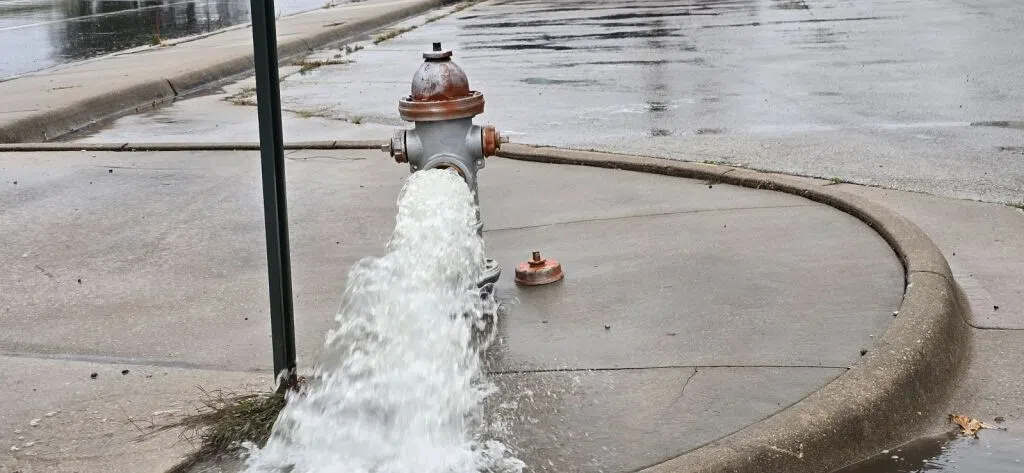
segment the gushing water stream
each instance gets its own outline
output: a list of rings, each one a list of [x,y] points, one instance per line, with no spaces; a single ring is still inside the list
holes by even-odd
[[[475,202],[466,184],[453,172],[437,170],[412,173],[400,196],[395,229],[383,257],[362,259],[351,270],[334,329],[327,335],[323,355],[314,367],[309,384],[301,393],[291,395],[264,449],[251,449],[245,464],[248,472],[333,473],[471,473],[481,471],[519,473],[525,465],[507,452],[503,444],[483,437],[483,400],[495,390],[480,370],[480,352],[488,343],[473,335],[485,327],[485,315],[497,313],[495,301],[475,288],[484,263],[482,238],[476,232]]]

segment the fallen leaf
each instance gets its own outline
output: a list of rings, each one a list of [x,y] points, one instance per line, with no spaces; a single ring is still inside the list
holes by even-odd
[[[972,436],[976,438],[978,437],[977,432],[982,429],[998,429],[1003,430],[1002,428],[995,425],[986,423],[970,417],[961,415],[949,414],[949,421],[958,425],[961,429],[961,434],[965,436]]]

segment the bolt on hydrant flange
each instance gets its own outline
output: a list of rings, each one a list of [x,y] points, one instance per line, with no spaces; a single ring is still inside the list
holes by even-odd
[[[483,93],[470,89],[468,79],[460,67],[451,61],[452,51],[442,49],[441,44],[434,42],[432,50],[423,54],[424,61],[413,76],[410,95],[398,101],[401,119],[414,123],[414,129],[396,131],[390,143],[382,148],[399,163],[408,163],[411,172],[438,168],[454,170],[465,180],[477,201],[477,172],[484,167],[484,158],[494,155],[503,143],[508,142],[492,125],[482,126],[474,125],[471,119],[485,110]],[[496,282],[500,275],[500,267],[492,259],[485,262],[485,272],[481,285]],[[482,223],[478,223],[478,230],[482,233]]]

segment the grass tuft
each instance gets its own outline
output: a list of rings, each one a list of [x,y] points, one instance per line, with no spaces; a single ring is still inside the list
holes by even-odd
[[[277,393],[255,393],[238,395],[219,391],[208,393],[197,413],[180,420],[179,426],[186,429],[182,436],[190,440],[198,441],[202,453],[207,455],[229,453],[235,450],[243,443],[250,442],[259,446],[264,446],[279,414],[285,405],[285,396]]]
[[[278,417],[286,404],[286,397],[283,393],[260,392],[241,394],[221,390],[207,391],[200,388],[203,396],[194,414],[186,416],[171,425],[160,427],[158,431],[176,428],[183,428],[181,438],[199,447],[183,461],[171,469],[168,473],[185,473],[191,471],[193,466],[206,459],[237,455],[239,449],[246,444],[253,444],[261,448],[266,445]],[[293,395],[301,395],[308,384],[306,378],[300,376]]]
[[[243,87],[234,95],[227,97],[228,101],[235,105],[243,106],[248,105],[256,105],[256,87]]]
[[[467,9],[477,4],[482,2],[484,0],[468,0],[459,4],[454,7],[448,12],[443,13],[436,15],[431,16],[425,19],[424,24],[428,24],[437,21],[446,17],[462,11]]]
[[[455,7],[451,12],[454,13],[460,12],[482,2],[484,0],[468,0]]]
[[[375,44],[379,44],[398,36],[404,33],[411,31],[415,29],[412,25],[407,27],[403,27],[390,30],[383,33],[374,37],[373,42]]]
[[[299,74],[305,74],[315,69],[327,66],[350,65],[350,63],[355,62],[351,59],[343,59],[336,56],[329,59],[313,59],[305,58],[299,61]]]
[[[306,73],[326,65],[338,65],[349,64],[355,61],[347,59],[340,59],[336,57],[335,58],[320,60],[313,60],[306,58],[298,62],[300,66],[299,73],[304,75]]]
[[[291,112],[302,118],[311,118],[315,117],[322,118],[330,118],[330,107],[323,107],[316,109],[307,109],[289,110],[285,110]]]

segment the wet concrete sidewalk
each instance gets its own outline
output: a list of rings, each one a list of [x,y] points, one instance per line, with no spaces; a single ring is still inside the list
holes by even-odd
[[[648,174],[492,159],[481,173],[481,198],[488,250],[505,268],[497,293],[511,305],[487,364],[502,391],[491,408],[496,434],[514,446],[533,471],[635,471],[727,435],[791,405],[846,371],[888,326],[903,296],[903,270],[889,246],[870,228],[838,210],[790,195]],[[173,431],[155,432],[200,398],[202,389],[269,389],[270,349],[258,152],[66,153],[0,153],[5,244],[0,257],[10,268],[0,277],[4,316],[0,326],[0,377],[6,385],[0,422],[1,471],[162,471],[190,449]],[[332,324],[349,266],[363,256],[380,254],[393,225],[396,197],[408,170],[375,151],[294,151],[287,160],[299,366],[310,366]],[[512,284],[512,268],[536,249],[563,262],[567,276],[561,284],[525,289]]]

